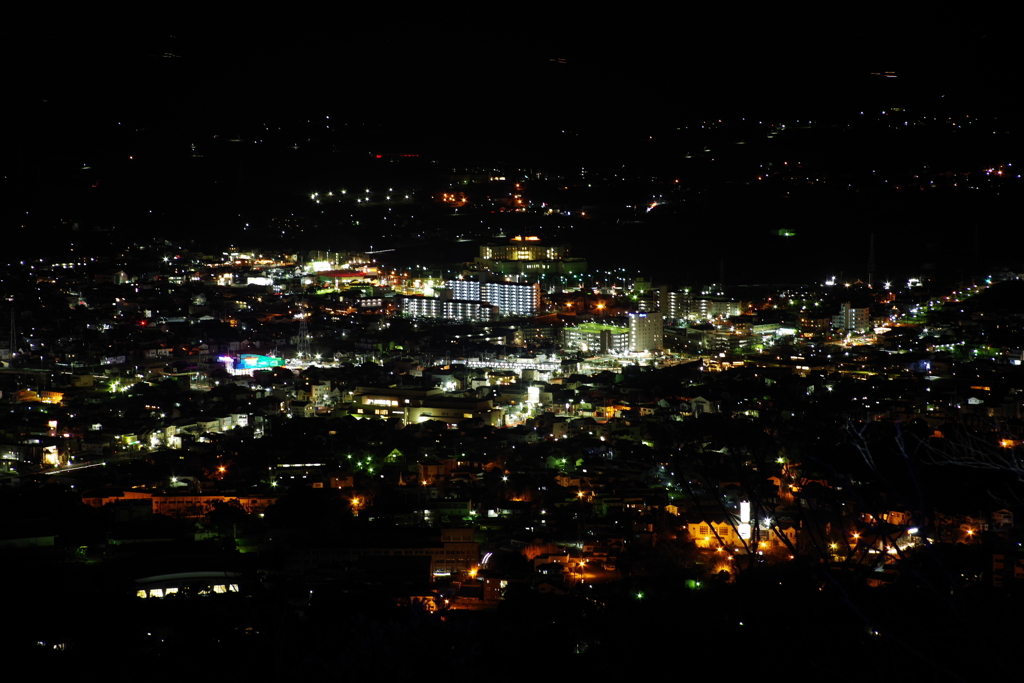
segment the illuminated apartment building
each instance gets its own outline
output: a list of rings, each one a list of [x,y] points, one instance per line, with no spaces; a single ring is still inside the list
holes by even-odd
[[[431,319],[441,319],[474,322],[490,322],[497,317],[498,310],[496,306],[477,300],[467,300],[456,298],[413,296],[402,296],[398,298],[400,308],[404,317]]]
[[[689,290],[679,291],[669,291],[667,287],[663,286],[660,293],[660,302],[661,312],[665,320],[708,320],[723,319],[739,315],[744,307],[742,303],[723,296],[694,296]]]
[[[860,334],[868,331],[871,326],[870,309],[867,307],[853,307],[852,302],[845,302],[840,305],[840,312],[832,317],[832,325],[834,329],[842,329],[849,333],[853,333]]]
[[[471,280],[456,280],[447,281],[445,286],[452,291],[453,298],[457,300],[478,301],[497,307],[498,314],[504,317],[531,317],[537,314],[540,304],[540,288],[538,284],[499,282],[483,282]]]
[[[663,317],[660,312],[634,312],[629,314],[629,350],[633,353],[643,353],[643,352],[663,349],[663,334],[664,330]]]

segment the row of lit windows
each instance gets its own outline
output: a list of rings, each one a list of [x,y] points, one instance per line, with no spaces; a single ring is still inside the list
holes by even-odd
[[[391,406],[397,406],[400,404],[397,400],[364,398],[364,404],[372,405]]]
[[[140,598],[162,598],[182,594],[181,589],[175,587],[161,588],[147,590],[141,589],[136,592],[136,596]],[[194,594],[202,596],[216,594],[238,593],[239,589],[237,584],[229,584],[223,585],[219,584],[202,588]]]

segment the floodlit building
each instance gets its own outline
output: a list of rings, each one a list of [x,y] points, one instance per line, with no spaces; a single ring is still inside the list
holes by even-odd
[[[660,290],[660,306],[662,315],[665,320],[706,320],[723,319],[734,316],[739,315],[744,307],[742,303],[724,296],[694,296],[689,290],[677,291],[670,291],[664,285]]]
[[[643,353],[643,352],[663,349],[663,315],[659,312],[635,312],[629,314],[629,350],[633,353]]]
[[[440,389],[403,389],[390,387],[358,387],[355,391],[355,402],[352,413],[356,417],[376,416],[383,419],[398,418],[409,424],[413,424],[433,420],[453,426],[467,419],[479,419],[492,426],[501,426],[504,414],[504,409],[494,407],[492,400],[484,399],[446,397]]]
[[[585,273],[588,265],[584,259],[570,257],[570,249],[568,244],[544,244],[537,236],[516,236],[505,245],[491,244],[481,246],[479,255],[475,260],[477,265],[492,272],[501,274],[564,275]]]
[[[487,303],[477,300],[464,300],[456,298],[413,296],[402,296],[398,298],[400,308],[404,317],[415,318],[455,320],[474,322],[490,322],[498,316],[498,308]]]
[[[628,327],[624,327],[595,323],[587,323],[572,327],[568,327],[563,330],[563,348],[580,350],[584,352],[605,354],[612,353],[625,353],[629,351],[630,345],[630,331]]]
[[[480,246],[480,257],[489,260],[516,260],[533,261],[557,259],[569,257],[569,246],[565,244],[544,244],[537,236],[517,236],[510,239],[509,244],[503,245],[488,244]]]
[[[860,334],[868,331],[871,325],[870,310],[868,307],[853,307],[852,302],[845,302],[840,305],[840,312],[832,317],[832,325],[834,329],[842,329],[848,332]]]
[[[496,307],[499,315],[506,317],[531,317],[537,314],[540,304],[540,286],[534,283],[492,282],[454,279],[446,282],[445,286],[452,291],[453,299],[480,302]]]

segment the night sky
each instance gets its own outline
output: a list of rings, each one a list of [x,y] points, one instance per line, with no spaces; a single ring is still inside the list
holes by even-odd
[[[334,13],[255,17],[250,13],[181,17],[97,16],[32,18],[12,25],[7,38],[13,65],[13,88],[24,105],[47,103],[74,109],[71,118],[114,115],[193,120],[221,117],[259,118],[268,112],[323,107],[352,115],[429,122],[486,114],[500,124],[528,117],[606,125],[690,112],[709,115],[739,107],[753,116],[798,114],[810,107],[859,106],[869,71],[895,70],[906,95],[926,97],[936,94],[968,98],[984,108],[998,108],[1011,101],[1012,39],[998,17],[955,16],[939,20],[901,13],[788,13],[769,9],[763,16],[700,12],[643,13],[639,17],[566,11],[524,12],[418,11],[411,15],[374,8]]]
[[[1013,57],[1008,25],[996,16],[959,16],[936,20],[898,11],[788,12],[766,6],[763,15],[679,11],[630,14],[508,8],[486,10],[366,8],[321,13],[223,12],[185,16],[80,12],[77,16],[22,12],[8,31],[13,144],[6,158],[7,223],[15,228],[8,244],[31,243],[24,233],[48,229],[68,218],[96,225],[132,225],[143,231],[165,229],[169,224],[145,226],[151,211],[194,225],[251,210],[277,188],[302,193],[317,179],[340,169],[354,178],[365,172],[353,159],[374,151],[415,153],[468,164],[506,163],[563,168],[579,164],[649,165],[660,173],[688,149],[689,142],[664,137],[682,124],[701,120],[847,118],[858,110],[899,106],[934,114],[964,112],[1011,117]],[[305,156],[301,162],[233,160],[215,173],[182,158],[196,140],[250,138],[262,124],[312,127],[330,121],[336,158]],[[230,197],[199,188],[204,173],[247,186],[251,194]],[[736,217],[736,225],[753,223],[753,214]],[[896,71],[897,79],[871,76],[880,71]],[[948,215],[978,212],[972,204]],[[805,222],[820,221],[814,208]]]

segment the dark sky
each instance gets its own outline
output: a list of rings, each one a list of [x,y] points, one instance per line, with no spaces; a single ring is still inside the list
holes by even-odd
[[[481,11],[434,8],[407,13],[385,6],[346,11],[289,13],[246,11],[153,16],[154,12],[50,17],[38,10],[13,23],[6,38],[16,99],[31,112],[41,99],[81,116],[248,117],[296,108],[329,109],[339,115],[434,121],[455,117],[488,117],[504,122],[534,117],[606,125],[621,125],[679,113],[716,114],[738,109],[789,111],[847,105],[856,98],[869,71],[896,70],[903,88],[930,92],[944,88],[992,107],[1007,99],[1011,41],[998,16],[960,16],[938,21],[892,12],[788,13],[765,4],[764,14],[668,12],[608,13],[573,11],[529,12],[516,6]]]

